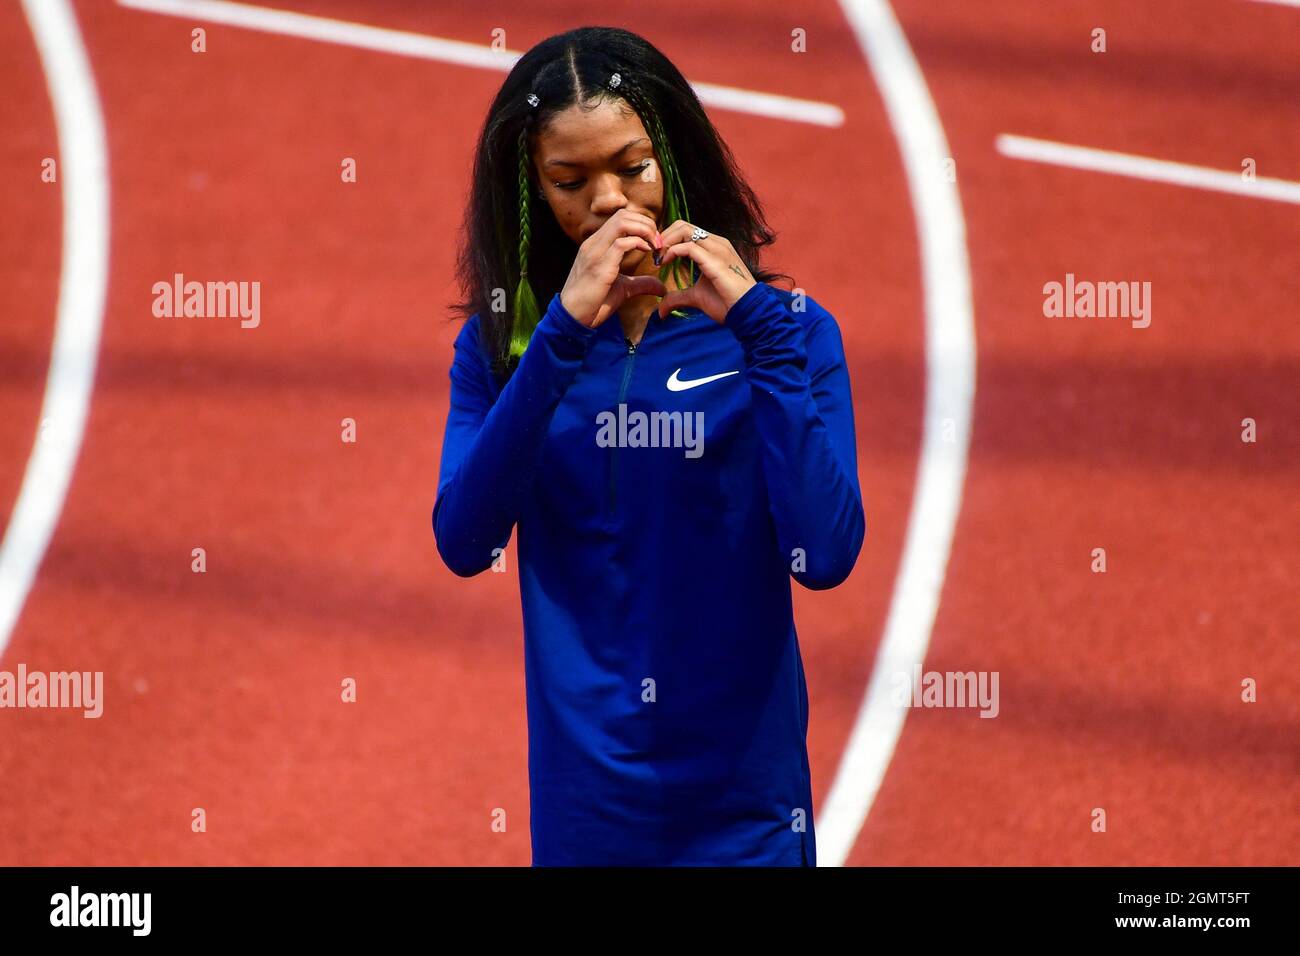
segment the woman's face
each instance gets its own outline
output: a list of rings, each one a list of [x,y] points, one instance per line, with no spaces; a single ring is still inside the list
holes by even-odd
[[[662,229],[663,185],[652,144],[638,115],[625,102],[606,98],[594,107],[574,106],[555,116],[536,140],[533,157],[538,178],[554,216],[567,236],[579,245],[602,226],[615,211],[624,208],[649,216]],[[626,275],[653,269],[649,253],[637,248],[625,253],[619,270]]]

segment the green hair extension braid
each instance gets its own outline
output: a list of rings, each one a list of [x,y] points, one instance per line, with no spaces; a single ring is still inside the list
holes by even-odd
[[[657,112],[640,94],[638,90],[627,88],[622,94],[640,115],[650,135],[655,152],[660,158],[663,173],[665,222],[671,223],[678,220],[691,221],[683,183],[677,167],[675,158]],[[659,279],[665,282],[670,272],[679,288],[686,288],[695,283],[697,268],[693,260],[678,258],[660,268]],[[675,308],[670,314],[679,317],[685,317],[686,313]],[[682,268],[687,268],[687,274],[683,282]]]
[[[518,358],[522,356],[540,319],[540,311],[536,296],[528,280],[528,265],[531,227],[530,218],[530,198],[528,173],[527,132],[526,128],[520,132],[518,157],[519,199],[519,282],[514,295],[514,309],[509,352],[509,357]]]

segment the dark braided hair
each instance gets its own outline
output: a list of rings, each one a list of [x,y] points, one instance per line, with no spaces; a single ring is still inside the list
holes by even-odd
[[[526,128],[520,131],[518,139],[518,168],[519,214],[520,227],[519,231],[518,258],[520,277],[514,298],[515,306],[514,311],[515,317],[509,349],[509,358],[516,359],[522,356],[533,331],[540,320],[539,307],[534,293],[528,281],[528,266],[531,231],[530,209],[531,205],[530,180],[528,173],[529,153],[527,141],[528,133]]]
[[[644,98],[635,81],[624,85],[620,78],[619,88],[623,89],[623,96],[641,118],[651,139],[656,156],[662,157],[662,164],[664,188],[664,220],[667,225],[678,220],[691,221],[687,200],[671,147],[653,104]],[[678,285],[684,288],[687,282],[693,284],[697,267],[693,260],[677,258],[660,269],[659,278],[665,281],[670,268]],[[691,275],[684,281],[678,272],[678,266],[689,263]],[[673,310],[672,315],[682,315],[678,310]]]
[[[757,252],[775,240],[759,203],[685,78],[664,55],[639,35],[614,27],[583,27],[545,39],[522,56],[509,73],[490,108],[478,143],[457,268],[462,299],[451,308],[464,320],[479,314],[481,338],[494,373],[503,384],[514,370],[540,318],[540,302],[548,303],[569,276],[577,250],[544,201],[538,200],[530,147],[556,113],[603,98],[621,98],[638,114],[653,145],[664,186],[663,226],[682,219],[729,239],[757,281],[791,277],[761,269]],[[693,283],[699,269],[692,260],[677,258],[660,269],[661,281],[672,271],[680,288],[686,285],[677,270],[686,268]],[[679,164],[678,155],[691,157],[686,167]]]

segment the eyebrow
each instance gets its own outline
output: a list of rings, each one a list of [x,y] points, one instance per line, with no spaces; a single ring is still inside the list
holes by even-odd
[[[613,160],[631,148],[641,143],[649,143],[648,137],[641,137],[632,140],[627,143],[608,157],[609,160]],[[552,159],[543,164],[547,167],[554,166],[577,167],[582,167],[583,163],[558,159]]]

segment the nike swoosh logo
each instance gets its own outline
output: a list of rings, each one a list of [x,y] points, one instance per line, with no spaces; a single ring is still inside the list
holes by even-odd
[[[702,385],[739,373],[739,370],[730,371],[692,380],[680,380],[677,375],[681,372],[680,368],[673,372],[667,382],[667,388],[674,392],[687,390]]]

